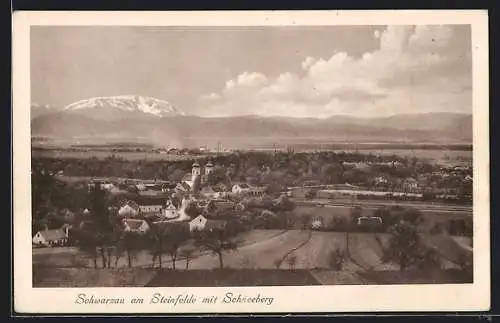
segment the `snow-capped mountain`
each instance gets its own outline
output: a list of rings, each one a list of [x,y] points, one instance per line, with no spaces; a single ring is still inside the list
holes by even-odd
[[[32,119],[37,117],[51,112],[52,111],[49,105],[44,105],[36,103],[33,103],[32,102],[30,112],[31,110],[31,117]]]
[[[179,110],[167,101],[160,100],[155,98],[135,95],[125,95],[121,96],[96,97],[78,101],[67,106],[62,110],[66,112],[75,112],[87,114],[96,117],[96,114],[111,117],[119,117],[120,112],[136,114],[142,114],[157,117],[164,117],[181,116],[185,114]]]

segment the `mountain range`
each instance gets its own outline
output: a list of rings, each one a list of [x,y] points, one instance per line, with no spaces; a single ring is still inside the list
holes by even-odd
[[[253,146],[272,143],[321,142],[337,141],[368,142],[380,141],[389,142],[472,142],[472,115],[449,113],[405,114],[375,118],[361,118],[342,116],[333,116],[326,119],[306,118],[247,116],[221,117],[201,117],[186,114],[166,101],[140,96],[115,96],[94,98],[76,102],[58,110],[42,105],[32,104],[31,127],[32,137],[50,137],[70,141],[85,139],[91,142],[100,142],[112,139],[135,138],[161,146],[197,146],[206,144],[213,145],[220,141],[231,146]]]

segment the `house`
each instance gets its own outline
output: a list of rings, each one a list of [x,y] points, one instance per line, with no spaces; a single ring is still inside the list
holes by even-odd
[[[267,187],[261,186],[259,186],[255,187],[251,186],[249,191],[248,192],[249,195],[254,196],[261,196],[265,195],[267,191]]]
[[[232,187],[232,192],[236,194],[240,194],[249,192],[251,188],[250,185],[249,185],[245,183],[240,183],[238,184],[234,184]]]
[[[168,200],[163,210],[163,216],[167,219],[173,219],[179,217],[179,213],[177,209],[173,204],[171,200]]]
[[[408,192],[416,192],[419,188],[418,181],[415,179],[411,177],[410,177],[408,178],[407,178],[403,181],[402,186],[403,191]]]
[[[163,206],[160,204],[147,204],[145,205],[139,205],[139,212],[143,214],[150,214],[152,213],[157,214],[161,214],[163,209]]]
[[[374,184],[377,185],[385,185],[389,183],[388,179],[386,177],[382,176],[378,176],[373,179]]]
[[[115,189],[115,185],[109,182],[106,182],[102,184],[102,188],[105,190],[110,191],[114,189]]]
[[[132,232],[141,233],[141,234],[146,232],[150,229],[149,226],[145,220],[135,219],[125,219],[123,222],[125,229],[126,232]]]
[[[209,213],[216,211],[233,211],[235,208],[235,203],[229,200],[221,199],[212,199],[210,200],[209,200],[204,209],[204,212]]]
[[[314,219],[313,220],[311,223],[311,227],[313,230],[317,230],[321,228],[323,226],[323,222],[322,219],[318,218]]]
[[[191,181],[183,181],[179,183],[178,183],[175,188],[176,191],[184,192],[188,192],[191,191],[192,183]]]
[[[135,217],[138,215],[139,211],[139,207],[136,203],[132,202],[128,201],[130,202],[126,202],[123,206],[122,205],[118,211],[118,215],[120,216],[127,217]]]
[[[45,230],[40,230],[33,236],[32,241],[34,245],[51,247],[62,246],[66,244],[68,240],[68,230],[61,229],[50,229],[50,230],[46,228]]]
[[[204,229],[206,224],[208,220],[202,215],[200,215],[198,216],[189,222],[189,228],[190,232],[197,231],[201,231]]]

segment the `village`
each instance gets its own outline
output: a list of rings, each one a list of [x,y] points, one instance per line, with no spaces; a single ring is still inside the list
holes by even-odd
[[[285,199],[300,204],[312,204],[317,207],[332,203],[340,203],[348,207],[360,202],[377,200],[406,202],[411,201],[428,201],[431,194],[429,183],[431,178],[441,178],[460,177],[464,184],[472,183],[471,168],[463,166],[456,166],[422,175],[417,179],[410,177],[399,181],[396,187],[387,176],[374,176],[371,180],[372,186],[368,188],[349,184],[325,184],[306,177],[303,185],[281,188],[271,193],[269,185],[255,185],[245,182],[234,182],[229,185],[222,182],[214,183],[213,176],[215,165],[210,160],[203,166],[198,162],[194,162],[190,173],[186,173],[178,183],[158,180],[144,180],[97,178],[91,179],[87,185],[89,193],[98,185],[105,191],[119,196],[117,204],[109,207],[122,221],[123,230],[145,234],[150,228],[151,224],[155,225],[161,223],[184,224],[191,232],[195,230],[209,230],[224,228],[229,219],[236,219],[243,214],[251,199],[268,199],[277,205]],[[68,244],[72,223],[64,223],[60,228],[50,229],[46,227],[35,234],[32,241],[35,246],[62,246]],[[455,202],[458,198],[457,189],[433,189],[433,200]],[[401,163],[396,161],[373,163],[345,162],[344,165],[355,170],[373,166],[398,167]],[[86,217],[91,211],[87,208],[80,211],[82,222],[78,225],[84,225]],[[310,221],[309,226],[319,229],[322,221],[316,220]],[[62,210],[70,217],[75,216],[71,210]]]

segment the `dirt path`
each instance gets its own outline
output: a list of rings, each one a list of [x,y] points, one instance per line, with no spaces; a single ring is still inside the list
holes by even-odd
[[[301,248],[311,241],[312,237],[312,231],[310,230],[308,230],[308,238],[300,244],[287,252],[280,261],[278,266],[276,267],[280,268],[284,260],[292,253]]]

